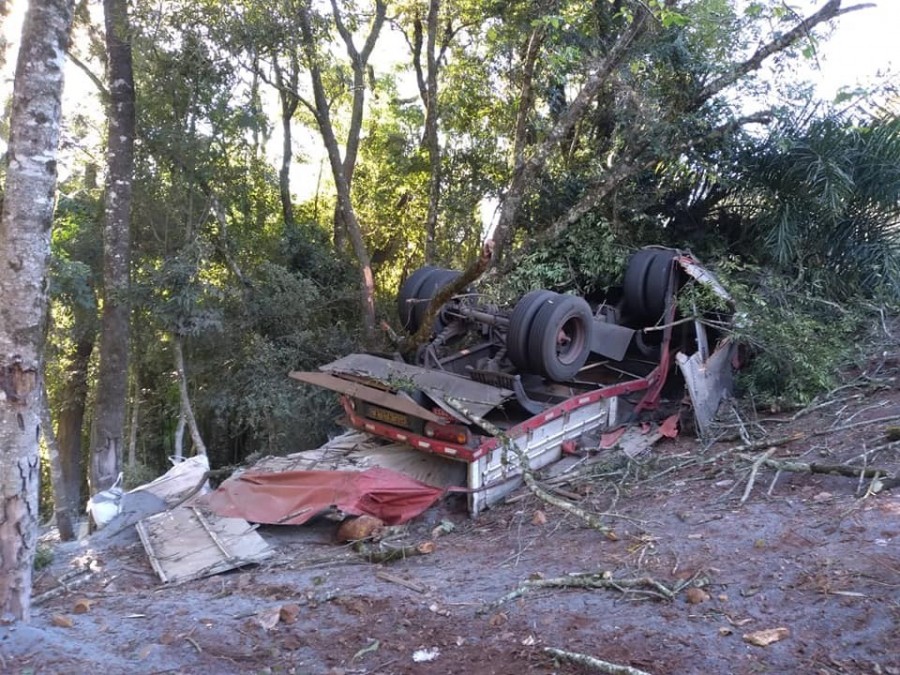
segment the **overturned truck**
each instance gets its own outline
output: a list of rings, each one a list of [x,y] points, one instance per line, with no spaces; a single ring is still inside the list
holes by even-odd
[[[582,297],[538,289],[525,294],[509,311],[484,303],[476,292],[456,296],[439,309],[429,339],[408,363],[396,355],[352,354],[321,367],[318,372],[291,372],[291,378],[340,393],[347,427],[463,465],[470,512],[474,515],[502,498],[520,483],[523,461],[535,470],[557,461],[564,453],[595,449],[600,434],[689,404],[699,433],[706,433],[721,400],[731,389],[733,349],[727,330],[731,316],[731,299],[715,278],[689,252],[650,246],[630,256],[621,284],[599,297]],[[426,266],[413,273],[401,287],[398,298],[400,324],[414,333],[426,318],[427,306],[436,293],[461,273]],[[710,313],[691,306],[690,287],[715,294],[720,309]]]

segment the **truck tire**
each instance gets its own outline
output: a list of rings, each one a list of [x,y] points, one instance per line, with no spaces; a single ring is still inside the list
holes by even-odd
[[[587,301],[580,297],[568,295],[559,295],[545,301],[535,316],[529,331],[528,344],[529,361],[532,368],[550,380],[563,381],[572,379],[584,365],[590,353],[593,314]]]
[[[528,342],[530,328],[535,316],[541,308],[546,300],[558,296],[550,290],[538,289],[529,292],[518,301],[510,317],[506,343],[507,349],[507,356],[516,368],[523,371],[529,371]]]
[[[643,249],[632,255],[628,263],[623,284],[624,302],[628,314],[642,322],[654,322],[660,318],[665,310],[670,277],[673,270],[673,259],[677,256],[677,252],[666,249]]]
[[[433,270],[424,280],[418,290],[415,297],[419,302],[413,302],[410,332],[416,332],[422,324],[430,301],[442,288],[456,279],[462,274],[458,271],[438,268]],[[439,315],[435,322],[434,331],[437,332],[441,330],[442,326]]]
[[[431,266],[425,266],[413,272],[400,287],[398,294],[398,314],[401,327],[410,332],[415,332],[412,327],[413,317],[413,310],[416,304],[413,301],[417,299],[419,290],[428,277],[438,269]]]

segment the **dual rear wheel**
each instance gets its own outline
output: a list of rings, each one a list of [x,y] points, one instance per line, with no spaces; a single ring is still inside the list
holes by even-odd
[[[593,316],[590,306],[582,297],[568,295],[562,295],[546,290],[536,290],[527,294],[518,302],[511,315],[507,340],[507,355],[519,370],[538,373],[551,380],[564,381],[573,378],[584,365],[590,353]]]

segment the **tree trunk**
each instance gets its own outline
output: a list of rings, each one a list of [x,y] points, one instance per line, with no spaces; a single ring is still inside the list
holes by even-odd
[[[313,87],[315,116],[328,156],[337,191],[337,218],[345,225],[360,271],[360,297],[365,335],[370,339],[374,336],[375,322],[374,289],[374,278],[370,258],[361,227],[352,204],[350,186],[358,148],[364,101],[364,77],[365,67],[383,23],[386,9],[382,0],[376,0],[376,14],[368,37],[362,52],[357,52],[353,44],[352,36],[344,25],[334,0],[332,2],[335,21],[344,41],[353,66],[355,84],[359,73],[359,85],[353,93],[353,105],[346,147],[346,156],[342,160],[330,113],[330,108],[323,81],[316,48],[318,41],[313,31],[310,6],[308,0],[298,8],[302,42],[309,61],[310,75]]]
[[[41,398],[41,415],[42,433],[47,447],[51,478],[54,506],[54,513],[59,534],[61,541],[72,541],[75,537],[73,523],[73,513],[71,507],[71,499],[67,492],[67,485],[63,474],[60,450],[54,430],[51,412],[45,386]]]
[[[290,185],[290,172],[292,160],[292,120],[299,104],[299,98],[296,94],[299,77],[299,63],[295,54],[291,54],[288,73],[284,72],[277,59],[274,60],[274,69],[281,107],[281,116],[283,136],[282,164],[279,174],[279,188],[285,227],[285,231],[293,231],[295,224]]]
[[[0,616],[28,621],[30,617],[32,568],[36,546],[39,482],[39,440],[41,432],[42,381],[42,350],[47,314],[47,265],[50,252],[50,233],[56,184],[56,161],[60,129],[63,71],[73,12],[72,0],[46,0],[30,4],[25,18],[14,83],[4,198],[0,220],[0,375],[0,579]]]
[[[345,154],[342,162],[343,172],[347,185],[348,191],[352,190],[352,185],[358,153],[365,100],[365,78],[368,61],[381,30],[386,14],[386,4],[381,0],[375,1],[375,13],[367,39],[361,51],[356,48],[352,34],[345,24],[336,0],[331,0],[332,12],[336,26],[344,42],[353,75],[351,111],[351,116],[345,144]],[[335,207],[334,220],[334,238],[336,250],[340,250],[344,247],[346,238],[349,235],[354,252],[358,254],[358,248],[356,244],[351,222],[339,200]]]
[[[176,370],[178,378],[181,404],[181,410],[186,420],[194,446],[194,454],[207,455],[207,450],[199,431],[190,401],[183,352],[183,337],[176,334],[173,338],[173,347]]]
[[[121,468],[125,429],[129,350],[130,312],[128,299],[130,256],[130,238],[135,120],[134,102],[135,98],[127,0],[104,0],[104,9],[110,90],[108,110],[107,173],[103,238],[104,242],[104,281],[99,364],[96,401],[91,448],[91,489],[93,493],[109,488],[115,481]]]
[[[78,328],[87,318],[78,319],[88,312],[75,310],[75,332],[83,336],[78,339],[71,362],[65,373],[62,388],[59,392],[56,436],[60,452],[62,473],[66,484],[66,494],[74,513],[81,509],[81,491],[85,476],[82,458],[85,413],[87,405],[89,363],[94,347],[95,336],[87,331],[83,332]]]
[[[615,70],[628,54],[630,46],[646,29],[648,22],[645,10],[638,10],[628,28],[618,39],[607,53],[590,64],[589,74],[577,95],[565,110],[547,136],[534,150],[529,158],[517,158],[510,185],[504,197],[498,222],[494,232],[494,260],[500,260],[513,237],[520,207],[528,188],[543,169],[550,155],[589,109],[590,104]],[[520,110],[519,117],[524,113]]]
[[[140,385],[137,375],[135,375],[134,380],[132,403],[131,416],[129,427],[128,456],[127,466],[131,468],[135,467],[137,463],[136,451],[137,439],[137,434],[141,396]]]
[[[425,263],[430,264],[436,259],[436,243],[441,184],[441,161],[438,131],[438,76],[439,62],[436,52],[440,0],[429,0],[429,7],[426,22],[425,51],[426,63],[424,83],[420,80],[420,91],[426,111],[423,145],[428,153],[429,167],[428,209],[425,226]],[[421,73],[421,27],[417,25],[416,45],[417,73]]]
[[[174,434],[174,443],[173,456],[177,459],[182,459],[184,455],[184,433],[186,426],[185,406],[181,402],[181,395],[179,395],[179,413],[175,431]]]

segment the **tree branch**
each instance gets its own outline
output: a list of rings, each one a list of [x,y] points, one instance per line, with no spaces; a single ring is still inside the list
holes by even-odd
[[[96,87],[102,98],[102,102],[106,105],[109,99],[110,93],[101,79],[82,61],[71,51],[67,51],[67,56],[71,62],[84,72]]]
[[[716,79],[701,90],[697,99],[698,107],[707,100],[724,89],[730,86],[746,75],[760,68],[764,60],[773,55],[786,49],[803,37],[808,35],[812,29],[818,25],[848,13],[875,6],[870,3],[856,5],[841,9],[842,0],[829,0],[820,10],[798,24],[791,30],[779,36],[759,49],[748,59],[737,66],[730,72]]]
[[[460,293],[470,284],[481,276],[490,264],[493,252],[492,242],[488,241],[484,245],[480,256],[455,280],[437,291],[429,303],[417,332],[404,341],[400,348],[405,353],[413,352],[419,345],[423,344],[430,338],[434,323],[440,308],[454,296]]]
[[[550,154],[578,121],[584,116],[588,106],[608,80],[615,69],[625,57],[628,49],[639,35],[645,31],[648,24],[645,11],[638,9],[630,26],[619,38],[608,53],[594,62],[591,72],[581,89],[549,134],[537,148],[530,158],[519,163],[514,169],[511,185],[504,199],[498,224],[494,233],[495,257],[501,257],[505,248],[512,236],[519,209],[526,189],[545,165]]]
[[[574,663],[608,675],[650,675],[648,672],[632,667],[609,662],[584,654],[548,647],[545,647],[544,652],[563,660],[570,661]]]

